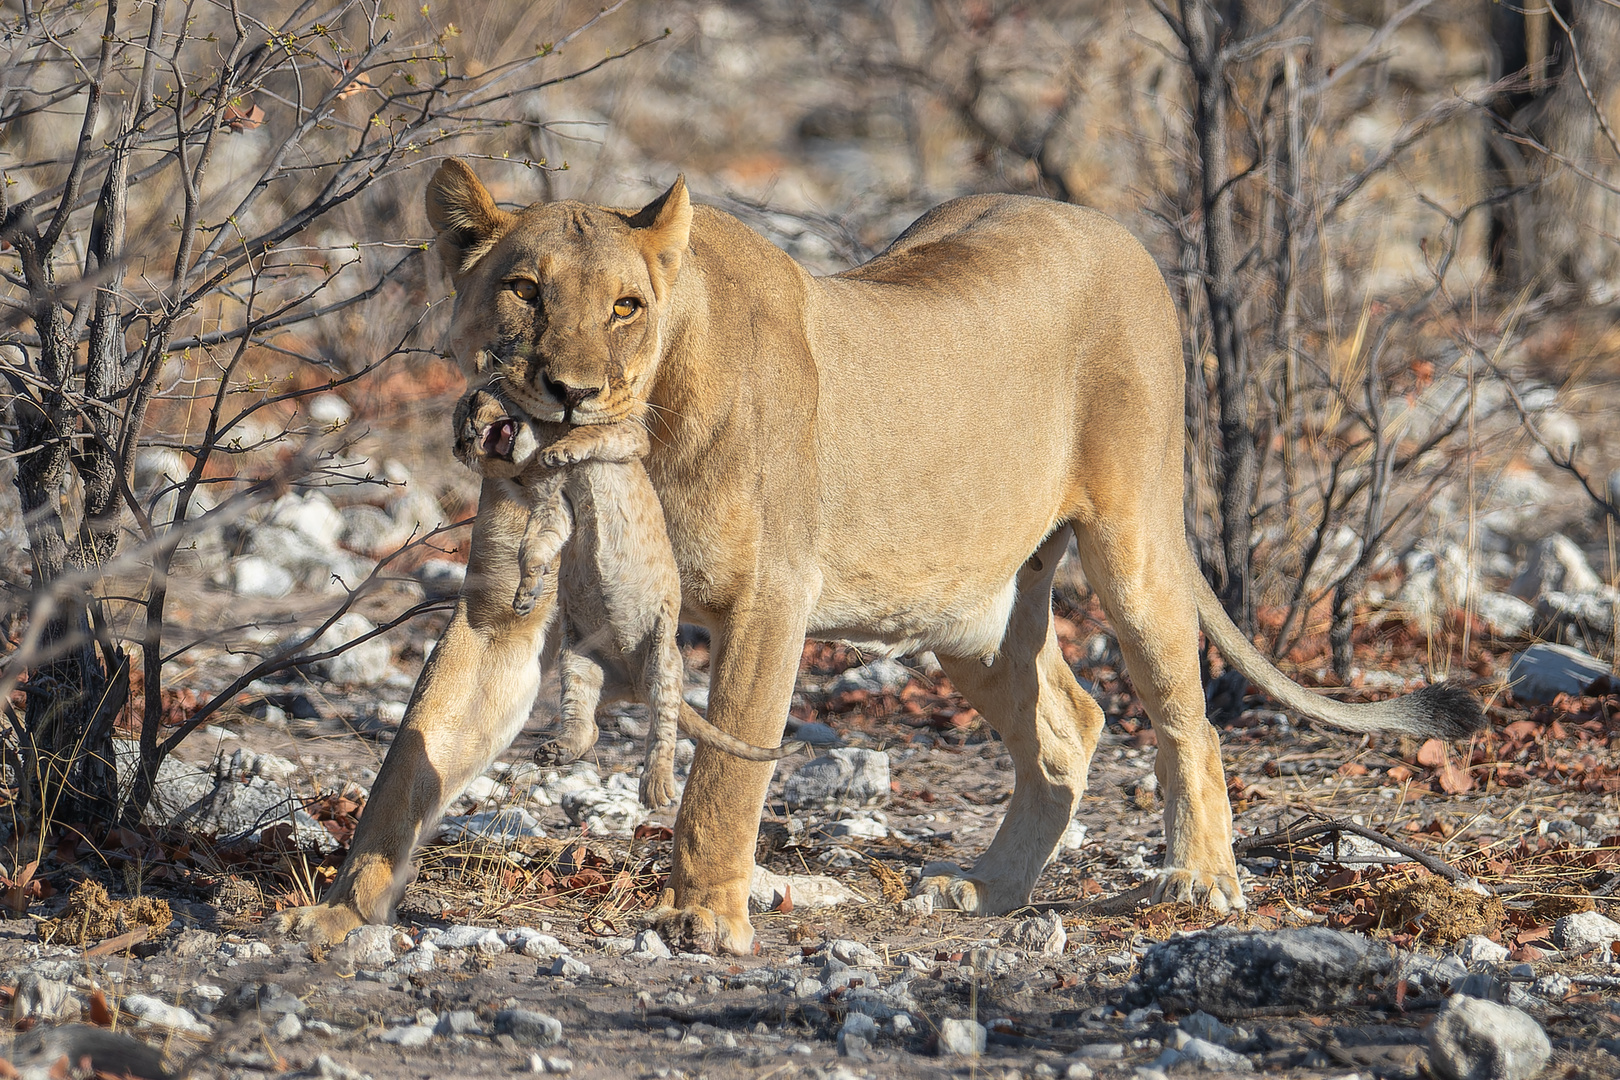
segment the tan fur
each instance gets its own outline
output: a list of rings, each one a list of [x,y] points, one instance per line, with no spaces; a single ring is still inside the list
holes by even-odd
[[[930,211],[872,262],[819,280],[725,213],[689,205],[682,183],[639,214],[559,202],[495,219],[471,170],[449,162],[429,186],[428,207],[458,288],[452,346],[469,372],[507,370],[520,403],[537,418],[600,425],[648,412],[653,445],[645,466],[662,502],[683,589],[683,618],[713,632],[710,721],[762,745],[780,736],[805,635],[850,641],[873,653],[933,649],[955,684],[1003,736],[1016,782],[1001,829],[970,872],[934,867],[921,883],[940,903],[979,913],[1006,912],[1024,904],[1079,801],[1104,717],[1061,658],[1049,611],[1052,573],[1072,533],[1156,730],[1167,849],[1156,891],[1163,899],[1205,900],[1220,911],[1244,905],[1231,847],[1231,819],[1216,733],[1205,717],[1197,654],[1200,620],[1243,672],[1270,690],[1286,683],[1208,598],[1183,536],[1183,358],[1175,308],[1153,259],[1122,228],[1090,210],[1028,198],[977,195]],[[771,767],[699,748],[677,820],[674,859],[659,927],[682,946],[747,953],[753,941],[746,908],[758,822]],[[1446,733],[1478,722],[1454,691],[1373,706],[1335,706],[1295,688],[1292,707],[1333,721]],[[441,766],[430,750],[377,783],[367,814],[410,815],[399,794]],[[357,835],[352,860],[407,861],[410,851]],[[379,911],[387,899],[335,888],[327,906]],[[435,733],[465,720],[412,710],[405,723]],[[620,324],[606,314],[626,294],[647,300],[639,318]],[[496,726],[480,723],[460,734],[481,747],[501,741]],[[453,675],[443,662],[424,671],[419,697]],[[537,281],[540,303],[518,303],[512,280]],[[475,680],[482,655],[454,678]]]

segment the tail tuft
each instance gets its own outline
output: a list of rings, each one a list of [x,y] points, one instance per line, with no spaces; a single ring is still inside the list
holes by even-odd
[[[1486,719],[1478,699],[1473,692],[1454,682],[1442,681],[1425,687],[1400,700],[1409,712],[1421,715],[1421,733],[1447,740],[1460,740],[1484,728]]]

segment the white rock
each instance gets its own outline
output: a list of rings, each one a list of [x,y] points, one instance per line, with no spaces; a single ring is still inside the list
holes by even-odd
[[[457,925],[446,929],[433,939],[433,944],[440,949],[471,949],[486,955],[498,955],[506,951],[506,946],[499,931],[489,928],[461,925]]]
[[[395,954],[395,932],[392,927],[381,925],[365,925],[351,931],[334,951],[357,970],[375,970],[391,962]]]
[[[44,978],[36,972],[30,971],[20,977],[13,995],[10,1019],[14,1022],[27,1018],[49,1021],[76,1019],[80,1010],[67,983]]]
[[[1482,935],[1470,935],[1462,940],[1457,947],[1458,956],[1466,966],[1472,968],[1478,965],[1506,962],[1510,950]]]
[[[890,832],[885,824],[869,815],[853,815],[830,824],[827,831],[831,836],[864,839],[886,839]]]
[[[852,967],[869,968],[875,969],[882,965],[881,959],[871,948],[859,942],[849,939],[835,939],[827,944],[826,949],[827,955],[838,962]]]
[[[392,671],[392,648],[384,636],[380,635],[349,647],[344,651],[319,663],[320,669],[333,681],[342,685],[375,686],[385,682]],[[311,646],[311,653],[321,653],[347,645],[374,631],[376,627],[370,620],[356,612],[348,612],[337,619]]]
[[[501,931],[502,939],[512,951],[533,958],[540,959],[570,954],[570,949],[553,936],[530,927],[521,927]]]
[[[1506,593],[1484,592],[1475,597],[1475,612],[1497,638],[1516,638],[1526,636],[1532,628],[1536,617],[1536,608],[1518,597]]]
[[[939,1048],[941,1055],[977,1057],[984,1052],[988,1033],[984,1026],[973,1021],[964,1019],[950,1018],[941,1022],[939,1032]]]
[[[376,1041],[396,1045],[404,1049],[420,1048],[427,1045],[433,1037],[433,1028],[422,1024],[412,1024],[390,1028],[375,1036]]]
[[[1077,821],[1071,821],[1060,839],[1060,844],[1064,850],[1078,850],[1083,847],[1087,833],[1087,826]]]
[[[1600,947],[1607,954],[1612,944],[1620,940],[1620,924],[1595,911],[1587,911],[1560,917],[1553,925],[1553,941],[1563,950],[1572,954],[1581,954]]]
[[[318,491],[301,496],[291,493],[283,496],[271,505],[267,518],[268,524],[294,530],[323,546],[335,548],[344,533],[344,520],[341,513],[328,497]]]
[[[473,814],[448,816],[440,822],[440,838],[447,841],[466,840],[479,840],[501,843],[508,843],[524,838],[543,838],[547,835],[545,829],[533,815],[521,807],[508,807],[498,810],[483,811]]]
[[[288,1042],[298,1039],[302,1034],[304,1026],[298,1015],[292,1013],[285,1013],[275,1023],[271,1029],[274,1034],[281,1042]]]
[[[353,411],[349,403],[335,393],[327,393],[313,397],[306,402],[305,409],[311,419],[323,425],[340,425],[345,423],[352,417]]]
[[[575,979],[591,975],[592,970],[589,965],[575,958],[568,956],[556,956],[549,969],[549,975]]]
[[[136,994],[125,997],[121,1003],[122,1010],[136,1018],[141,1026],[166,1029],[200,1035],[212,1035],[212,1029],[188,1010],[168,1003],[154,997]]]
[[[756,913],[777,910],[785,896],[791,896],[795,908],[816,909],[857,901],[861,898],[845,885],[826,875],[780,875],[756,865],[751,885],[749,901],[750,910]]]
[[[901,913],[909,917],[927,917],[932,915],[934,910],[932,893],[923,893],[908,898],[900,902],[899,907]]]
[[[1514,580],[1509,589],[1512,594],[1526,600],[1533,600],[1544,593],[1554,591],[1569,593],[1591,592],[1600,588],[1604,583],[1587,560],[1579,545],[1562,534],[1556,533],[1541,540],[1533,547],[1525,570]]]
[[[434,969],[436,962],[437,946],[430,942],[425,941],[417,944],[415,948],[405,953],[397,960],[390,965],[388,970],[404,975],[428,973]]]
[[[1067,942],[1067,935],[1061,917],[1054,912],[1044,916],[1025,919],[1009,930],[1004,939],[1008,944],[1036,955],[1051,957],[1062,956]]]
[[[1444,1080],[1527,1080],[1543,1067],[1551,1055],[1550,1041],[1535,1020],[1521,1010],[1474,997],[1457,995],[1446,1000],[1429,1029],[1428,1063],[1432,1071]]]
[[[261,556],[247,555],[236,560],[232,566],[233,582],[233,591],[239,595],[274,599],[286,596],[294,588],[294,577],[289,571]]]
[[[1083,1062],[1070,1062],[1064,1074],[1067,1080],[1092,1080],[1095,1074],[1093,1069]]]
[[[1236,1032],[1215,1017],[1201,1011],[1196,1011],[1180,1019],[1179,1028],[1192,1037],[1220,1046],[1226,1046],[1236,1037]]]
[[[466,578],[466,564],[433,557],[422,562],[413,573],[427,597],[438,599],[453,598],[460,593]]]
[[[564,794],[559,801],[565,813],[575,824],[581,825],[593,836],[627,836],[648,818],[649,812],[641,805],[637,780],[626,772],[609,776],[607,783],[600,787],[588,787]]]

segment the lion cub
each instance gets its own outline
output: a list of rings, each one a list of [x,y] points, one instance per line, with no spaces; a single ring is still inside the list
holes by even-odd
[[[677,727],[695,739],[751,761],[777,760],[800,748],[802,742],[764,749],[725,733],[697,714],[682,698],[683,668],[676,638],[682,591],[661,505],[640,460],[650,450],[647,432],[638,421],[582,426],[536,421],[493,386],[470,391],[456,407],[456,456],[484,477],[513,480],[530,509],[518,556],[520,576],[512,603],[520,616],[532,610],[548,568],[557,565],[561,644],[562,727],[556,739],[537,750],[536,758],[560,765],[580,758],[597,740],[596,712],[601,701],[635,700],[648,705],[651,717],[640,798],[649,809],[665,805],[675,797],[674,754]],[[569,558],[557,560],[571,540]]]

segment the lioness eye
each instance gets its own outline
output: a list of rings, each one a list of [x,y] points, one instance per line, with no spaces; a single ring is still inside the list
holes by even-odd
[[[510,290],[521,300],[527,302],[532,301],[538,294],[538,284],[531,279],[516,279],[509,284]]]
[[[613,312],[616,317],[626,319],[635,314],[642,306],[641,301],[633,297],[623,297],[616,301],[613,307]]]

